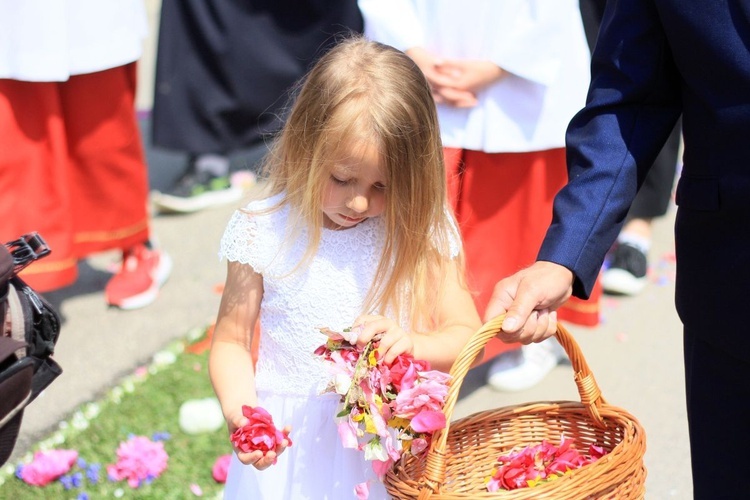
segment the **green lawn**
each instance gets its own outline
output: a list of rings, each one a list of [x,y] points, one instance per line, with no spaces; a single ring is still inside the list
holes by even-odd
[[[99,482],[94,483],[87,479],[83,480],[81,486],[67,489],[58,480],[42,488],[29,486],[13,474],[17,463],[5,464],[0,475],[0,497],[18,499],[44,498],[65,499],[131,498],[160,500],[193,498],[200,492],[205,499],[220,496],[223,487],[212,479],[212,468],[216,458],[231,451],[225,426],[215,432],[193,435],[185,434],[179,427],[179,408],[185,401],[213,396],[207,370],[207,351],[195,353],[184,349],[188,341],[176,343],[156,355],[152,364],[137,371],[114,388],[101,400],[85,405],[62,426],[61,430],[38,444],[35,450],[52,448],[77,450],[86,464],[100,464]],[[165,434],[169,436],[163,443],[169,457],[167,470],[149,484],[132,490],[125,481],[114,483],[107,479],[106,466],[115,462],[118,445],[133,435],[151,437]],[[84,470],[75,465],[71,473],[80,472],[86,477]],[[199,332],[191,337],[205,336],[205,332]]]

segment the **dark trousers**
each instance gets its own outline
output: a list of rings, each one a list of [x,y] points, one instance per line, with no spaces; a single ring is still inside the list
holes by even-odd
[[[736,466],[746,462],[750,443],[750,364],[733,354],[711,344],[685,326],[684,344],[686,390],[692,467],[694,498],[698,500],[739,499],[748,497],[748,484]]]

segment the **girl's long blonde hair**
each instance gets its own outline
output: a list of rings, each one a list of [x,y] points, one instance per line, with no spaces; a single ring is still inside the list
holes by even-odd
[[[301,218],[309,233],[308,257],[314,253],[319,243],[323,225],[322,201],[333,163],[353,144],[364,141],[378,148],[386,181],[386,207],[384,213],[386,236],[383,253],[363,312],[392,311],[398,317],[408,316],[411,328],[421,330],[433,327],[439,297],[443,290],[443,277],[460,239],[456,225],[447,207],[445,170],[436,109],[428,84],[418,67],[407,55],[391,47],[354,36],[340,42],[317,62],[302,83],[283,129],[265,159],[264,172],[271,194],[285,193],[282,203],[288,203]],[[458,255],[459,270],[463,270],[462,255]]]

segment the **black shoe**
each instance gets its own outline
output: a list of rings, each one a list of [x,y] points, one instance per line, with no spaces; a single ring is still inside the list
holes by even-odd
[[[228,176],[215,176],[208,172],[198,171],[191,165],[187,172],[177,180],[173,187],[163,193],[158,192],[153,194],[153,201],[157,209],[163,212],[189,213],[211,207],[235,202],[241,199],[243,192],[242,187],[233,187]]]
[[[634,246],[627,243],[621,243],[616,246],[611,254],[610,266],[603,274],[602,283],[604,291],[609,294],[628,295],[636,295],[641,292],[646,283],[647,263],[647,256],[639,249]]]

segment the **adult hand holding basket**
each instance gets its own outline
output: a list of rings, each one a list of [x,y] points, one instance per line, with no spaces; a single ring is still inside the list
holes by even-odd
[[[551,401],[528,403],[479,412],[454,422],[450,421],[462,383],[476,356],[499,331],[504,319],[502,315],[487,322],[464,347],[451,370],[452,382],[444,408],[448,426],[434,434],[427,455],[418,458],[407,454],[386,474],[385,483],[388,493],[396,499],[448,500],[492,498],[497,499],[582,499],[587,498],[640,499],[644,497],[646,471],[643,462],[645,450],[645,432],[637,419],[627,412],[606,402],[577,343],[569,332],[559,323],[556,337],[570,358],[581,401]],[[572,471],[557,479],[533,487],[507,491],[487,492],[485,481],[496,464],[498,456],[523,447],[536,445],[544,441],[559,442],[562,435],[573,440],[574,447],[583,450],[594,444],[605,449],[608,453],[593,463]]]

